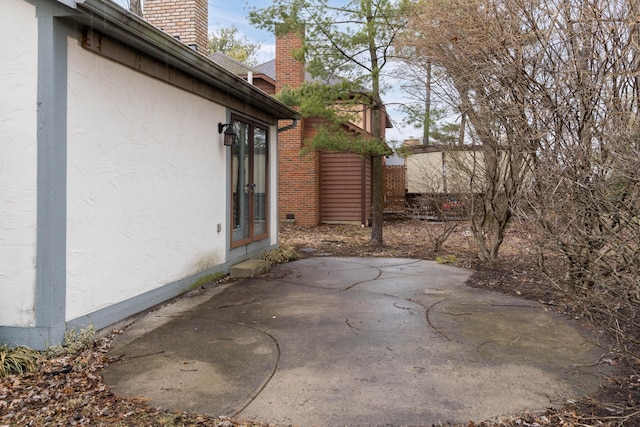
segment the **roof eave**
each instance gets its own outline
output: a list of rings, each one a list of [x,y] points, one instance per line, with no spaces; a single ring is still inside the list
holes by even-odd
[[[136,15],[122,8],[111,1],[99,0],[85,0],[81,3],[75,2],[76,13],[71,14],[67,17],[90,28],[96,29],[181,70],[213,86],[226,91],[232,96],[237,98],[272,115],[278,119],[301,119],[300,113],[273,98],[180,42]]]

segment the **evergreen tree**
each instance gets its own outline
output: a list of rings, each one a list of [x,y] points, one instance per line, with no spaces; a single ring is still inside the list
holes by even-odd
[[[298,105],[304,117],[323,117],[326,123],[311,140],[306,142],[311,149],[333,151],[339,151],[371,155],[373,159],[372,175],[373,197],[372,232],[371,244],[382,245],[383,199],[382,156],[391,152],[382,137],[384,105],[382,99],[382,71],[391,58],[392,43],[404,23],[399,6],[391,0],[354,0],[346,2],[328,2],[324,0],[275,0],[271,6],[261,9],[254,8],[250,13],[249,18],[252,24],[260,28],[269,30],[276,34],[296,31],[304,35],[303,48],[296,54],[307,63],[307,69],[316,79],[300,88],[285,90],[280,94],[280,98],[291,105]],[[372,136],[356,136],[348,133],[343,125],[352,120],[364,104],[371,112]]]

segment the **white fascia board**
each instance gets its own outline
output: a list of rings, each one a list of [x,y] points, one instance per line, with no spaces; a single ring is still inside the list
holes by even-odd
[[[75,9],[78,3],[84,3],[85,0],[56,0],[59,2],[69,7]]]

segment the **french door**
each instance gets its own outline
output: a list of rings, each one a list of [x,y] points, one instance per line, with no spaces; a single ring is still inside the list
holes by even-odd
[[[235,247],[268,237],[268,128],[253,122],[232,116],[232,125],[237,135],[237,143],[231,147],[231,184],[232,188],[231,213],[232,225],[231,246]]]

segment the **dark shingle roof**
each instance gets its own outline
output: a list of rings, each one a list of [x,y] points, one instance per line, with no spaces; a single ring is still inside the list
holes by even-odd
[[[244,75],[251,71],[255,72],[253,68],[221,52],[217,52],[207,56],[211,61],[221,66],[231,72],[237,75]]]
[[[261,64],[254,67],[254,72],[263,74],[270,78],[274,80],[276,80],[276,63],[275,59],[274,59]]]
[[[247,75],[250,70],[254,74],[262,74],[273,80],[277,80],[276,71],[276,60],[273,59],[253,67],[245,64],[221,52],[217,52],[208,56],[211,61],[221,66],[231,72],[237,75]],[[320,82],[337,83],[341,80],[335,77],[324,79],[314,77],[307,71],[305,71],[305,82]]]

